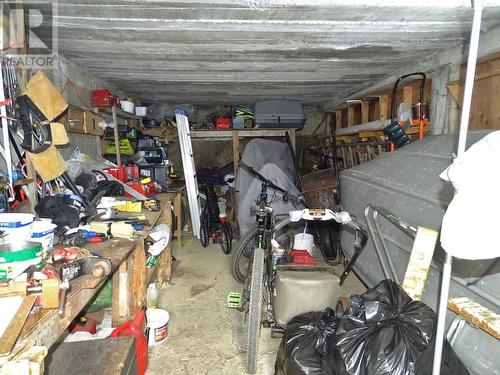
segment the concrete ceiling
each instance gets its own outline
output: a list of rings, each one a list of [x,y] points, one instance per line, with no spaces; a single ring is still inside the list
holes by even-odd
[[[372,84],[420,58],[462,43],[470,28],[471,11],[466,0],[420,0],[417,5],[399,6],[405,1],[293,0],[255,0],[119,1],[59,0],[57,21],[59,26],[59,52],[126,92],[147,101],[201,104],[222,104],[252,101],[269,98],[287,98],[299,100],[306,104],[327,104]],[[490,7],[485,13],[483,26],[488,27],[500,22],[500,7]]]

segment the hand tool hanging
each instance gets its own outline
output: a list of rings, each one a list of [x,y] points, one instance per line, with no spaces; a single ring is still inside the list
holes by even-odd
[[[391,142],[391,151],[393,151],[394,147],[398,148],[411,142],[405,131],[405,127],[401,125],[396,117],[396,105],[395,101],[397,88],[400,82],[405,79],[414,76],[420,76],[421,80],[419,90],[419,140],[423,139],[423,128],[425,124],[423,116],[424,116],[424,87],[426,80],[426,75],[422,72],[416,72],[401,76],[396,81],[393,87],[391,99],[391,124],[384,128],[383,130],[387,137]]]

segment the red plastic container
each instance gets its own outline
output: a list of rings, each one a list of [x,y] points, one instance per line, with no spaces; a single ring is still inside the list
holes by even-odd
[[[148,366],[148,348],[147,339],[143,331],[143,325],[145,317],[145,310],[141,309],[135,316],[133,320],[126,322],[118,327],[114,329],[109,337],[131,336],[135,337],[135,346],[137,362],[137,366],[138,374],[141,375],[145,374]]]
[[[100,89],[98,90],[93,90],[91,96],[91,100],[92,106],[97,107],[108,107],[115,106],[120,107],[120,102],[119,98],[108,89]]]
[[[126,181],[123,182],[133,181],[136,181],[140,179],[140,170],[138,165],[136,164],[128,164],[125,166],[125,170],[124,172]]]
[[[150,197],[156,195],[157,191],[156,186],[154,182],[150,182],[146,184],[141,183],[136,181],[130,181],[132,182],[127,182],[127,185],[147,197]],[[129,193],[125,192],[125,197],[133,197]]]
[[[292,249],[289,253],[289,255],[293,257],[294,261],[292,263],[287,264],[289,265],[304,266],[316,266],[317,262],[315,258],[310,255],[308,251],[304,250],[298,250]]]
[[[231,127],[231,122],[230,118],[220,117],[219,117],[215,119],[215,126],[220,129],[226,129]]]

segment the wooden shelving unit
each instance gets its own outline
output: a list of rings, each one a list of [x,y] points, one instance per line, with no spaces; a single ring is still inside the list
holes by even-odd
[[[125,119],[128,129],[134,128],[142,131],[142,118],[133,114],[124,111],[117,107],[113,106],[111,107],[100,107],[96,108],[98,113],[104,115],[111,116],[112,118],[114,129],[114,139],[116,155],[117,165],[121,167],[121,157],[119,145],[118,119]],[[132,120],[135,123],[131,124]]]

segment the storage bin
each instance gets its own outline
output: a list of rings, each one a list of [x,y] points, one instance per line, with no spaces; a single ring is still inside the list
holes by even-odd
[[[260,101],[255,104],[255,128],[294,128],[298,130],[302,130],[306,120],[302,104],[298,101],[286,100],[268,100],[264,101]]]

